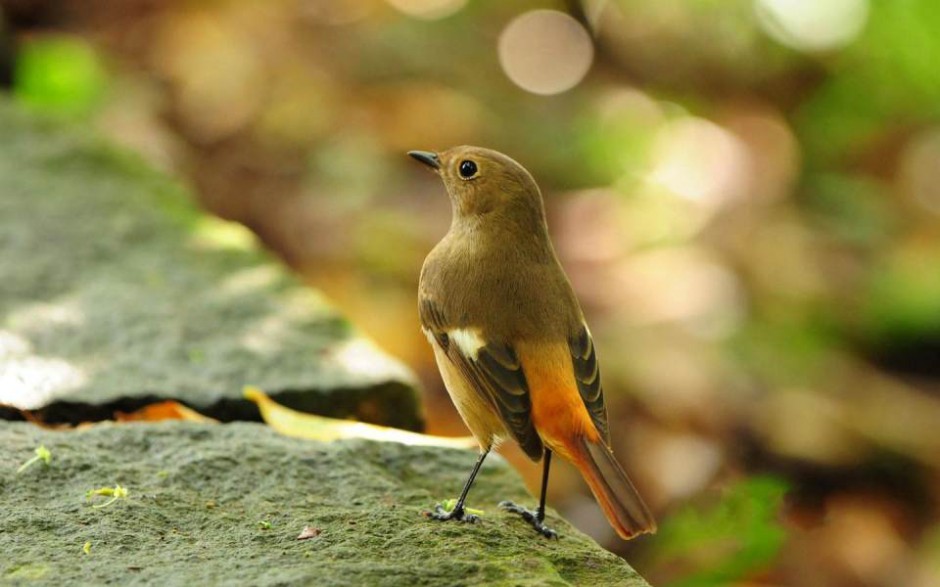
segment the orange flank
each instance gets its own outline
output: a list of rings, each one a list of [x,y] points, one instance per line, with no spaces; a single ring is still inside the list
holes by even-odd
[[[610,448],[604,443],[585,406],[578,390],[569,349],[566,344],[543,344],[519,343],[516,348],[529,386],[533,423],[544,444],[551,450],[575,465],[587,483],[611,525],[622,538],[628,539],[639,534],[655,532],[656,524],[632,483],[616,461]]]
[[[571,461],[580,451],[580,439],[584,438],[592,442],[601,442],[599,434],[594,425],[579,393],[575,379],[571,355],[567,343],[534,343],[518,342],[515,347],[529,387],[533,423],[543,441],[552,451]]]

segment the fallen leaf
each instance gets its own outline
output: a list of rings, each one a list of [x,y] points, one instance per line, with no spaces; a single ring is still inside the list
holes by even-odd
[[[244,389],[244,396],[257,405],[265,422],[279,433],[289,436],[314,440],[327,441],[349,438],[361,438],[379,441],[395,442],[408,445],[435,446],[457,448],[474,448],[478,445],[472,437],[444,437],[421,434],[393,428],[353,421],[330,418],[301,412],[285,407],[275,402],[260,389],[247,385]]]
[[[22,416],[24,420],[39,427],[50,430],[64,430],[73,428],[72,424],[62,423],[48,423],[43,421],[40,415],[27,410],[18,410],[18,413]]]
[[[115,411],[115,420],[120,422],[143,421],[179,420],[208,423],[217,423],[215,419],[207,417],[176,401],[170,400],[146,405],[135,411],[128,413]]]
[[[321,529],[309,526],[305,526],[301,532],[296,539],[299,540],[305,540],[313,538],[319,536],[321,533]]]

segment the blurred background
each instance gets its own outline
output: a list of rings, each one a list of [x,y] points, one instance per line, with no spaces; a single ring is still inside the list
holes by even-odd
[[[660,533],[627,544],[616,539],[573,468],[557,466],[549,500],[564,516],[629,561],[654,585],[940,586],[940,30],[940,6],[933,0],[599,0],[546,2],[483,0],[1,0],[0,7],[0,86],[24,106],[95,129],[188,183],[206,210],[244,225],[383,346],[417,370],[424,384],[429,433],[466,435],[441,383],[416,313],[416,286],[422,259],[449,227],[450,207],[437,178],[403,155],[405,151],[474,143],[507,152],[531,170],[543,189],[555,244],[584,307],[599,350],[616,452],[661,520]],[[539,468],[510,448],[505,451],[535,489]]]

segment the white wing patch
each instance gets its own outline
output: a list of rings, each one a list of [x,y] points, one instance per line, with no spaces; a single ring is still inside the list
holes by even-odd
[[[464,356],[472,359],[477,360],[480,349],[485,346],[485,342],[480,335],[479,331],[475,329],[463,328],[448,330],[447,333],[448,337],[457,347]]]
[[[421,329],[424,334],[432,346],[432,347],[437,345],[436,344],[435,338],[433,332],[429,329],[422,327]]]

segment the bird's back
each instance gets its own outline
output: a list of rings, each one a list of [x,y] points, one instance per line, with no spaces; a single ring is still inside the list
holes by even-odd
[[[541,247],[526,247],[504,240],[483,238],[469,230],[456,229],[450,231],[428,256],[422,269],[419,288],[420,298],[432,298],[451,327],[479,327],[490,339],[509,343],[524,340],[535,341],[549,339],[565,341],[578,331],[582,322],[581,311],[569,282],[547,240]]]

